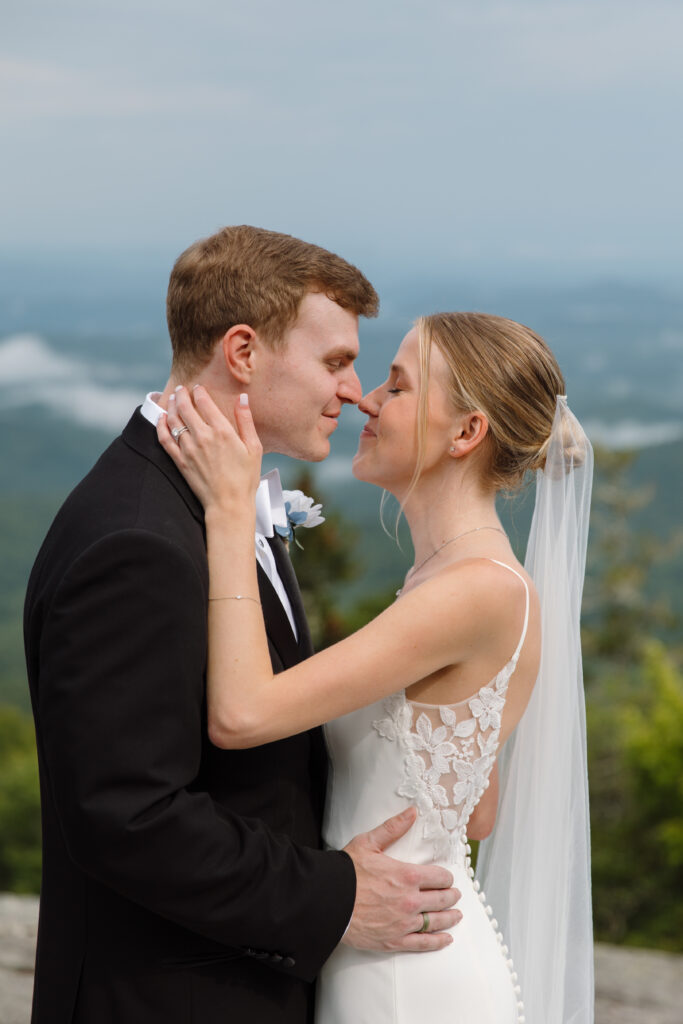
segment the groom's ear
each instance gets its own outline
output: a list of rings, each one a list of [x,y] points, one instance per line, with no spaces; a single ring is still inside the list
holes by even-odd
[[[222,348],[224,361],[228,371],[237,382],[245,386],[250,383],[254,368],[254,343],[256,336],[255,331],[247,325],[241,324],[232,327],[227,331],[221,340],[220,344]]]

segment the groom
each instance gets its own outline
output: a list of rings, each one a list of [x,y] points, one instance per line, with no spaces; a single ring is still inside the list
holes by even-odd
[[[356,268],[323,249],[277,233],[235,226],[197,243],[180,256],[171,274],[167,312],[173,351],[172,375],[162,395],[151,395],[59,511],[36,561],[26,594],[25,631],[29,679],[37,733],[42,795],[44,863],[33,1014],[33,1024],[216,1024],[239,1019],[304,1024],[311,1017],[312,980],[339,940],[370,949],[436,949],[446,941],[445,935],[417,934],[427,910],[433,932],[453,925],[458,917],[450,873],[440,868],[402,865],[380,852],[411,826],[411,812],[353,840],[344,852],[319,850],[327,756],[319,729],[251,750],[219,751],[207,737],[205,706],[208,580],[202,507],[157,442],[154,425],[177,384],[203,382],[225,412],[233,408],[235,395],[246,390],[264,448],[313,461],[325,458],[342,404],[358,402],[361,388],[354,369],[358,315],[375,315],[379,301],[371,285]],[[260,590],[273,667],[281,671],[312,653],[294,572],[262,499],[255,540]]]

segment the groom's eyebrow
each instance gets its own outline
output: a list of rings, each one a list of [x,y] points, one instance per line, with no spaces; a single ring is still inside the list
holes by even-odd
[[[354,362],[358,355],[358,352],[344,347],[342,348],[334,349],[327,353],[325,357],[327,359],[341,359],[347,362]]]

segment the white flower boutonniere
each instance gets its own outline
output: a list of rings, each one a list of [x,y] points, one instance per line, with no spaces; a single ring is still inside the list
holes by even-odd
[[[283,490],[283,495],[287,517],[287,527],[275,526],[275,531],[288,542],[294,540],[298,547],[302,548],[295,536],[294,532],[297,527],[311,528],[323,523],[325,519],[321,514],[322,504],[314,504],[312,498],[303,494],[300,490]]]

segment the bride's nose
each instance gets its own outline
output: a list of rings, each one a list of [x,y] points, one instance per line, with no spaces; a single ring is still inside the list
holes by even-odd
[[[376,417],[378,415],[380,404],[378,400],[378,394],[379,388],[377,388],[362,397],[358,404],[358,408],[365,414],[372,417]]]

